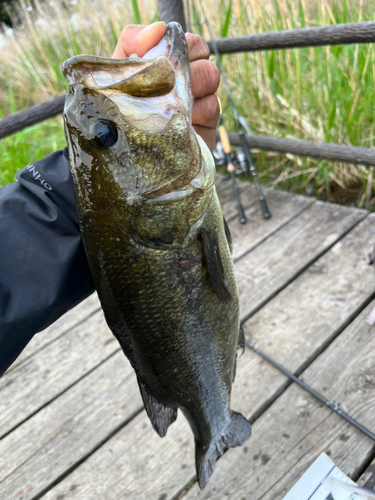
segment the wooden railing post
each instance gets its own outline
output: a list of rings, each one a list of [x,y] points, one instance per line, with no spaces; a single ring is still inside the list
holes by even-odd
[[[161,21],[164,21],[166,24],[170,22],[175,21],[179,23],[182,27],[185,32],[186,30],[186,26],[184,14],[184,9],[182,0],[157,0],[159,16]]]

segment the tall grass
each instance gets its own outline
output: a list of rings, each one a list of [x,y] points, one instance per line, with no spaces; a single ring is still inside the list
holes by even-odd
[[[258,52],[223,56],[222,60],[240,113],[246,118],[254,133],[368,147],[372,147],[374,142],[375,102],[374,96],[375,70],[374,48],[372,44]],[[17,29],[12,44],[0,54],[0,105],[5,113],[11,112],[8,96],[11,88],[16,108],[27,106],[66,91],[66,83],[60,72],[61,63],[67,58],[80,53],[111,54],[123,26],[134,21],[148,23],[156,19],[156,2],[152,0],[134,0],[128,2],[89,0],[80,0],[66,8],[61,0],[46,4],[35,0],[31,13],[24,2],[20,11],[22,28]],[[205,9],[216,36],[234,36],[253,33],[340,23],[374,20],[375,6],[372,2],[347,0],[213,0]],[[370,201],[372,190],[371,168],[282,155],[258,153],[255,157],[261,179],[268,184],[301,192],[307,192],[331,199],[340,188],[351,188],[354,193],[353,200],[360,205]],[[228,128],[234,130],[234,123],[224,90],[220,87],[219,91]],[[193,22],[202,18],[197,1],[191,17]],[[208,38],[206,28],[200,24],[193,28]],[[37,129],[31,129],[29,136],[35,138]],[[5,141],[0,141],[0,157],[3,146]],[[57,133],[57,129],[49,132],[51,137]],[[17,140],[17,134],[7,142]]]

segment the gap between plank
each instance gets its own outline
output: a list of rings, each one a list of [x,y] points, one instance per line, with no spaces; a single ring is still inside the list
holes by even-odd
[[[139,409],[134,411],[132,415],[131,415],[117,426],[105,437],[98,443],[79,460],[57,478],[43,490],[35,496],[30,499],[32,500],[38,500],[42,497],[51,489],[64,479],[91,456],[94,453],[110,439],[116,434],[132,420],[144,410],[143,405]]]
[[[368,454],[368,458],[363,462],[362,466],[357,468],[356,474],[353,474],[353,477],[350,478],[355,482],[357,482],[359,478],[363,475],[372,462],[375,457],[375,443]]]
[[[60,482],[64,479],[90,457],[94,453],[133,419],[143,411],[144,407],[142,406],[121,423],[89,451],[79,460],[57,478],[35,497],[32,497],[32,500],[38,500]],[[304,362],[303,369],[302,367],[294,373],[298,377],[328,346],[362,311],[375,297],[375,291],[371,296],[364,301],[348,319],[334,333],[326,343],[322,349],[315,351],[314,356],[310,356],[308,364]],[[251,425],[266,412],[269,408],[293,382],[287,378],[274,393],[270,398],[269,397],[250,421]],[[194,485],[197,481],[197,477],[194,475],[169,499],[172,500],[178,500],[184,496]],[[365,463],[363,473],[373,458],[373,452]],[[107,359],[113,356],[116,353],[112,353]],[[322,420],[316,425],[319,426]],[[328,416],[335,412],[330,412]],[[375,445],[372,451],[375,451]]]
[[[241,320],[241,325],[242,325],[269,302],[292,283],[295,280],[301,275],[313,264],[318,260],[334,246],[342,239],[368,216],[366,213],[362,218],[356,221],[348,228],[333,242],[323,249],[313,257],[284,283],[277,288],[267,297],[262,301]]]
[[[107,357],[91,368],[82,376],[71,384],[55,395],[41,406],[31,413],[26,418],[22,420],[9,430],[4,433],[4,434],[0,436],[0,440],[7,436],[35,415],[40,411],[66,392],[73,387],[100,366],[111,358],[121,350],[121,348],[118,348]]]
[[[280,226],[276,227],[272,232],[268,233],[265,237],[260,240],[247,250],[245,251],[240,255],[233,259],[233,262],[236,263],[245,256],[251,252],[271,237],[286,225],[299,216],[306,210],[310,208],[314,205],[315,201],[303,207],[289,218],[283,222]]]
[[[36,350],[28,356],[23,359],[22,362],[14,366],[11,366],[5,373],[9,373],[13,370],[23,365],[23,363],[27,361],[47,346],[51,344],[74,328],[78,327],[78,326],[100,310],[100,306],[92,311],[86,316],[77,322],[73,324],[57,336],[52,339],[41,346]],[[88,296],[79,303],[75,305],[78,305],[88,298]],[[35,334],[42,333],[42,331]],[[71,309],[72,310],[75,308]]]
[[[284,472],[277,481],[277,482],[270,486],[270,488],[266,491],[263,494],[258,500],[260,500],[271,490],[283,479],[296,464],[294,462],[289,468],[289,469]],[[331,412],[326,416],[313,428],[302,438],[302,440],[306,438],[307,435],[312,433],[313,432],[326,420],[331,416],[333,412]],[[311,446],[299,459],[299,461],[303,460],[304,457],[309,454],[311,450],[318,443],[314,442]],[[301,441],[301,440],[295,444],[291,450],[297,447]],[[325,438],[323,437],[322,436],[321,440]]]

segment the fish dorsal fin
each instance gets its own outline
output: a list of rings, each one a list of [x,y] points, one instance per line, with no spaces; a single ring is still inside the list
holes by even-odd
[[[176,420],[177,416],[177,408],[172,408],[164,404],[159,401],[152,395],[148,391],[143,383],[138,380],[140,390],[147,414],[155,431],[159,434],[160,437],[164,437],[166,434],[169,426]]]
[[[202,240],[204,256],[208,271],[209,276],[214,290],[217,296],[222,302],[227,303],[232,300],[232,296],[225,282],[225,277],[224,268],[220,252],[218,237],[218,231],[216,227],[209,232],[202,230],[200,234]]]

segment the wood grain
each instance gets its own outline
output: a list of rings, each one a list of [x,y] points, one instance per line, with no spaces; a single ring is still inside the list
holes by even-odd
[[[250,329],[257,344],[296,372],[320,353],[321,348],[339,332],[374,291],[373,274],[362,259],[356,258],[366,246],[375,222],[375,216],[369,216],[322,257],[311,269],[300,276],[295,281],[245,324],[248,335]],[[127,426],[48,493],[45,498],[88,499],[102,497],[107,499],[124,498],[171,498],[185,482],[189,481],[194,471],[192,436],[186,424],[174,424],[164,440],[153,440],[153,432],[145,416],[139,415],[145,425],[142,442],[150,443],[145,451],[141,445],[129,461],[127,457],[129,442],[133,446],[132,436],[133,428]],[[233,391],[232,407],[253,419],[275,401],[287,382],[285,377],[248,350],[239,360],[237,376]],[[257,421],[254,427],[254,435],[244,447],[233,450],[243,461],[246,454],[253,457],[253,442],[256,434],[265,451],[280,434],[279,427],[272,433],[256,431]],[[222,472],[215,472],[205,493],[217,498],[210,489],[211,485],[219,490],[228,491],[223,484],[230,479],[225,474],[228,464],[219,469],[221,459],[216,467]],[[262,449],[256,460],[259,468],[268,461],[268,454]],[[116,446],[116,461],[107,451]],[[173,431],[177,433],[179,441],[168,440]],[[231,481],[239,481],[240,476],[232,471]],[[185,476],[181,475],[181,466],[185,464]],[[267,421],[269,410],[261,416]],[[190,451],[183,456],[184,447]],[[153,460],[145,459],[153,454]],[[241,495],[231,497],[242,499]],[[240,472],[248,477],[248,473]]]
[[[375,492],[375,460],[372,460],[371,464],[367,467],[365,471],[360,477],[357,482],[358,485],[368,489]]]
[[[338,161],[346,163],[360,164],[370,166],[375,166],[375,149],[334,144],[332,143],[323,143],[299,140],[279,138],[256,135],[246,135],[247,142],[250,147],[262,150],[283,153],[291,153],[296,155],[328,160],[329,161]],[[240,146],[242,141],[238,133],[228,133],[231,144]]]
[[[0,461],[0,499],[17,498],[17,492],[22,491],[23,500],[33,498],[44,490],[48,484],[55,481],[75,463],[79,462],[86,455],[90,453],[112,432],[143,408],[135,375],[129,363],[122,352],[117,353],[82,379],[68,391],[55,400],[13,432],[0,441],[0,457],[7,457]]]
[[[96,293],[94,293],[63,316],[54,323],[44,330],[35,335],[20,355],[7,371],[9,372],[35,354],[45,346],[51,343],[61,335],[65,333],[79,323],[85,320],[92,314],[100,309],[100,303]]]
[[[298,275],[305,268],[321,255],[365,216],[366,212],[337,205],[316,202],[269,236],[263,244],[258,246],[251,253],[246,253],[246,248],[252,247],[247,234],[233,241],[234,255],[246,254],[235,264],[237,283],[240,292],[240,308],[242,321],[247,318]],[[234,235],[240,228],[233,223],[229,223],[230,230],[235,225]],[[255,238],[253,233],[250,238]]]
[[[247,454],[244,450],[230,450],[218,465],[218,478],[215,485],[210,486],[205,494],[211,494],[214,499],[225,499],[229,490],[233,499],[245,498],[271,500],[281,500],[312,463],[323,451],[328,454],[337,466],[353,479],[357,479],[359,472],[373,452],[374,443],[294,384],[280,397],[254,425],[253,439],[249,441]],[[365,324],[364,318],[375,305],[373,301],[356,319],[303,374],[303,379],[319,391],[325,394],[328,399],[333,399],[355,418],[370,429],[375,430],[375,414],[373,410],[375,402],[375,339],[372,328]],[[206,498],[195,488],[185,498]]]
[[[375,349],[373,331],[363,321],[374,304],[370,304],[350,326],[319,356],[320,351],[334,338],[374,293],[373,276],[364,262],[356,259],[368,242],[375,223],[375,216],[371,215],[337,244],[313,266],[245,324],[247,336],[251,331],[253,342],[293,372],[300,372],[312,360],[317,359],[303,375],[303,379],[326,396],[342,403],[345,410],[351,412],[362,424],[375,428],[374,399],[373,386]],[[347,473],[354,476],[368,458],[373,449],[373,442],[362,436],[299,388],[292,386],[254,423],[253,435],[246,448],[231,450],[218,463],[214,481],[209,484],[206,493],[216,499],[226,498],[225,492],[231,491],[231,498],[238,499],[245,498],[274,500],[281,499],[321,451],[330,451],[333,459]],[[258,388],[265,393],[271,388],[276,389],[275,382],[287,380],[263,361],[257,368],[263,376]],[[255,411],[246,405],[257,395],[247,391],[238,408],[251,418]],[[273,486],[294,467],[293,459],[300,468],[290,472],[285,484]],[[195,486],[186,498],[203,498]],[[252,377],[248,367],[242,367],[247,376]],[[361,382],[369,388],[362,392]],[[239,388],[235,384],[234,395]],[[344,454],[342,446],[347,446]],[[314,453],[307,455],[314,448]]]
[[[268,190],[264,190],[269,209],[273,215],[270,219],[264,221],[260,208],[259,202],[256,196],[254,203],[244,210],[247,220],[247,224],[240,224],[238,217],[234,217],[228,221],[233,241],[233,256],[235,263],[245,254],[253,249],[283,227],[288,223],[292,223],[293,219],[299,215],[310,206],[315,204],[315,200],[297,195],[292,197],[284,195],[288,194],[281,191],[272,191],[268,197]],[[242,200],[246,199],[247,194],[245,190],[242,196]]]
[[[39,351],[33,356],[5,375],[0,380],[0,437],[10,431],[61,393],[119,349],[119,345],[107,326],[101,310],[91,316],[83,323],[65,333]]]
[[[241,37],[226,38],[215,40],[219,53],[225,54],[238,52],[283,49],[328,45],[358,43],[371,43],[375,41],[375,22],[363,22],[361,23],[351,23],[290,30],[286,30],[240,36]],[[213,48],[213,42],[207,41],[211,53],[214,53]]]

